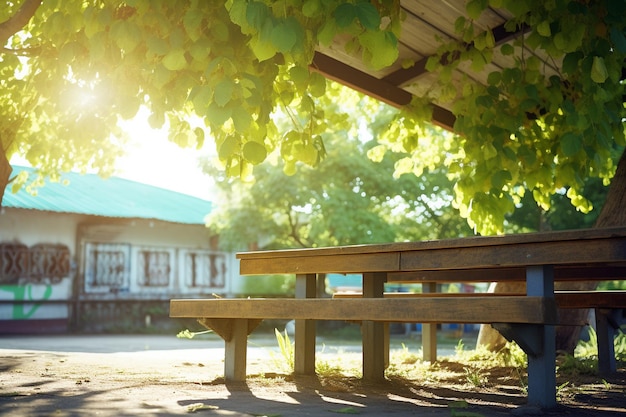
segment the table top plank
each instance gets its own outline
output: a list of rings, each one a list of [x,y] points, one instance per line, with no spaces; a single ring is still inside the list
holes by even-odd
[[[626,227],[616,228],[604,228],[483,237],[475,237],[429,241],[317,248],[246,252],[237,254],[242,275],[269,274],[329,273],[397,272],[410,271],[505,268],[523,267],[533,265],[575,266],[588,264],[598,266],[609,266],[616,263],[626,265]]]
[[[352,273],[357,268],[359,272],[375,272],[398,271],[400,264],[400,254],[396,252],[385,252],[381,253],[371,253],[366,256],[358,254],[346,254],[341,256],[321,254],[313,257],[309,256],[300,258],[272,256],[240,261],[240,273],[244,275],[267,274],[312,274],[324,272],[331,273]]]
[[[614,227],[612,228],[596,228],[561,231],[540,232],[491,236],[479,236],[411,242],[399,242],[376,244],[368,244],[328,247],[258,251],[239,252],[236,256],[240,259],[246,259],[263,258],[268,256],[295,257],[301,258],[308,256],[358,254],[391,252],[459,248],[493,246],[518,245],[524,243],[558,242],[571,241],[578,241],[619,238],[626,238],[626,227]]]

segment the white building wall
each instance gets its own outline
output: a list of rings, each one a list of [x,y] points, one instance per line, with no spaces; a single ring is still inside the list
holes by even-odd
[[[0,242],[19,242],[29,246],[39,243],[62,244],[67,246],[70,250],[72,255],[74,255],[77,224],[81,220],[80,216],[57,213],[43,212],[35,210],[28,210],[9,208],[0,208]]]

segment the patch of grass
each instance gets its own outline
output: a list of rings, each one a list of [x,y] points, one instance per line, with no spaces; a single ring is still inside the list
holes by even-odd
[[[181,331],[177,334],[177,338],[192,339],[196,336],[204,334],[212,333],[212,330],[207,330],[203,331],[193,332],[187,329]]]
[[[278,345],[280,354],[279,358],[274,358],[276,368],[280,369],[288,373],[292,373],[295,365],[295,347],[286,331],[282,333],[277,329],[275,329],[275,335]],[[337,363],[333,363],[329,361],[325,361],[318,358],[316,361],[315,368],[316,374],[321,377],[328,378],[344,375],[346,368],[346,362],[337,357]]]
[[[290,372],[293,372],[294,367],[295,363],[295,349],[286,330],[285,329],[284,335],[277,329],[275,329],[275,334],[282,360],[284,361],[283,367]]]
[[[472,386],[478,388],[482,388],[487,386],[489,381],[487,372],[479,367],[473,366],[469,366],[465,368],[465,378],[468,383]]]
[[[508,343],[499,351],[493,352],[483,347],[468,350],[461,339],[456,345],[453,355],[442,357],[436,362],[432,363],[422,360],[422,351],[410,350],[403,342],[400,349],[392,349],[385,375],[389,381],[395,381],[404,385],[418,380],[421,387],[435,387],[447,384],[464,384],[479,389],[502,386],[514,387],[520,394],[527,395],[527,356],[516,343]],[[557,387],[557,396],[562,399],[576,394],[578,387],[583,379],[587,383],[597,375],[597,350],[593,348],[594,340],[587,342],[581,342],[576,355],[558,357],[557,376],[559,383]],[[362,357],[360,352],[334,352],[326,355],[322,350],[316,361],[316,372],[322,384],[326,389],[350,391],[354,381],[362,376]],[[280,352],[276,368],[286,370],[290,375],[293,371],[294,347],[287,333],[282,333],[276,330],[275,333]],[[626,338],[621,334],[615,345],[622,343],[626,344]],[[597,385],[602,386],[599,378]]]

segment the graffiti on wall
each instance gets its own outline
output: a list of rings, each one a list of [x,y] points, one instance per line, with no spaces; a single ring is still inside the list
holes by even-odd
[[[69,300],[71,295],[70,262],[69,249],[64,245],[39,244],[29,247],[20,243],[0,243],[0,300],[15,302],[0,304],[0,320],[25,320],[67,318],[69,308],[67,304],[61,303],[47,303],[56,300]]]
[[[20,285],[0,285],[0,300],[15,301],[15,303],[0,305],[0,320],[50,319],[64,318],[68,318],[68,306],[62,303],[56,304],[50,304],[49,301],[60,300],[68,300],[70,297],[70,291],[71,287],[69,277],[54,284],[34,284],[28,283]]]

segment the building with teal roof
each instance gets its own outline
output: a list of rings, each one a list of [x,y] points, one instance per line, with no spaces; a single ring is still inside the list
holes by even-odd
[[[64,173],[58,182],[48,181],[33,192],[26,187],[13,194],[10,183],[5,191],[0,209],[0,333],[16,333],[76,331],[114,331],[122,327],[131,330],[172,322],[168,317],[169,298],[219,295],[228,296],[232,291],[231,285],[238,272],[234,254],[219,250],[217,237],[211,235],[203,220],[213,207],[213,202],[161,188],[115,177],[105,179],[93,174]],[[14,166],[12,175],[34,172],[32,168]]]

